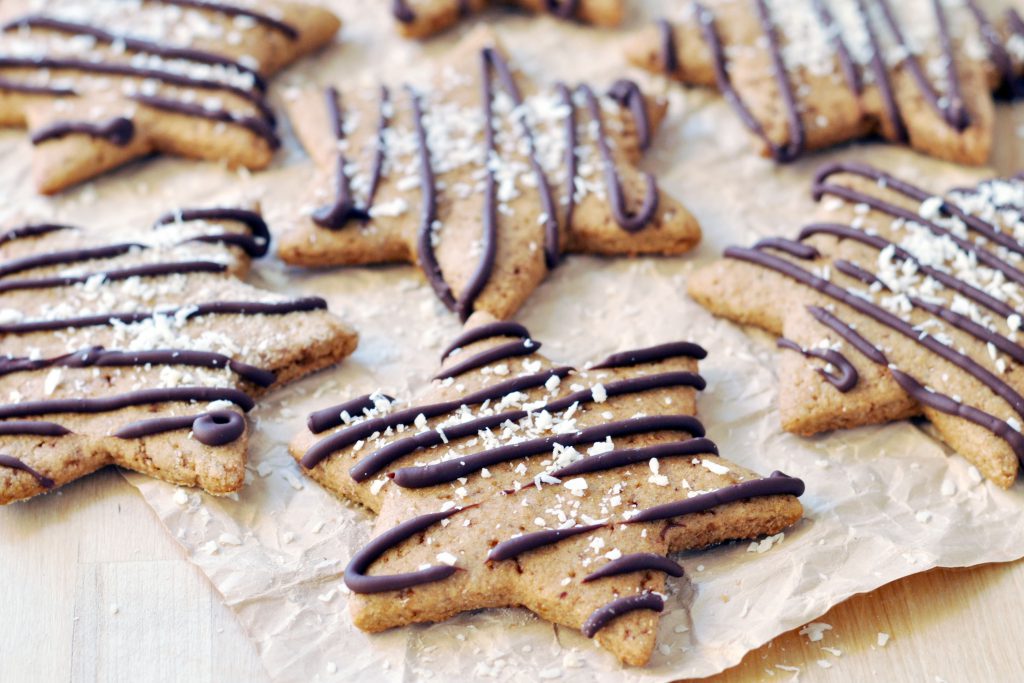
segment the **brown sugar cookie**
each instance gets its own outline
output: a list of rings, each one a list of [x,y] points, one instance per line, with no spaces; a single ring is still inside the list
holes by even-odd
[[[634,166],[650,143],[664,112],[664,103],[647,97],[630,81],[620,81],[605,95],[586,85],[538,89],[510,67],[493,33],[482,29],[465,38],[437,67],[431,83],[357,90],[311,89],[295,93],[287,105],[298,136],[321,172],[305,214],[279,237],[279,255],[286,263],[308,266],[417,262],[440,300],[464,319],[477,309],[505,319],[513,314],[565,253],[620,254],[680,254],[698,243],[701,229],[686,209],[658,187],[653,177]]]
[[[818,221],[805,226],[794,239],[768,238],[749,248],[729,247],[724,259],[696,272],[689,281],[689,294],[716,314],[781,335],[778,372],[780,379],[779,408],[784,429],[806,435],[834,429],[884,422],[924,414],[944,440],[998,486],[1013,485],[1024,449],[1020,428],[1024,417],[1024,350],[1019,339],[1024,298],[1024,222],[1024,182],[1020,178],[994,179],[940,194],[861,163],[839,163],[821,168],[812,189],[824,206]]]
[[[563,19],[571,19],[600,26],[615,26],[621,23],[624,10],[624,0],[501,0],[497,3],[492,0],[390,0],[392,14],[402,35],[412,38],[424,38],[450,27],[464,17],[495,4],[511,5],[537,13],[545,12]]]
[[[316,298],[289,299],[241,282],[251,258],[266,254],[270,232],[258,212],[232,208],[185,209],[160,218],[152,231],[139,233],[132,241],[111,242],[97,231],[44,223],[25,224],[0,231],[0,505],[50,491],[107,465],[117,465],[178,484],[199,487],[213,494],[237,490],[244,481],[247,438],[246,413],[254,406],[254,396],[342,359],[353,351],[358,338]]]
[[[581,370],[550,363],[524,326],[477,313],[443,354],[441,369],[418,403],[407,407],[379,392],[311,413],[307,429],[295,437],[290,450],[309,475],[335,494],[360,503],[377,513],[374,539],[351,558],[345,574],[353,620],[359,628],[373,632],[407,624],[441,620],[474,608],[524,606],[548,621],[583,630],[627,665],[644,665],[655,646],[667,575],[681,576],[682,568],[665,556],[676,551],[776,533],[800,519],[803,482],[777,472],[765,479],[721,457],[695,417],[696,393],[706,385],[696,368],[705,351],[693,343],[679,342],[619,353]]]
[[[0,9],[0,125],[27,128],[33,147],[33,177],[39,192],[52,193],[154,152],[223,162],[252,169],[266,168],[278,144],[274,115],[266,100],[266,77],[331,40],[341,24],[331,13],[311,5],[273,0],[230,0],[47,0],[43,2],[5,2]]]
[[[762,154],[786,163],[808,151],[876,135],[939,158],[967,164],[982,164],[988,159],[993,137],[993,90],[1004,96],[1024,93],[1024,24],[1013,2],[973,0],[955,4],[933,0],[708,0],[687,3],[678,20],[665,20],[640,32],[626,50],[632,62],[689,84],[717,87],[744,121]]]

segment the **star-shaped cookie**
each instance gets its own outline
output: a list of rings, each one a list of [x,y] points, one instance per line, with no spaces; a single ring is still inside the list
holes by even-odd
[[[1011,2],[908,0],[706,0],[688,3],[678,21],[662,21],[638,34],[626,50],[631,61],[689,84],[717,87],[735,109],[765,155],[785,163],[809,151],[872,135],[903,144],[930,155],[960,163],[981,164],[988,159],[993,137],[993,89],[1004,95],[1020,94],[1024,85],[1024,23]]]
[[[98,231],[48,223],[23,224],[0,232],[0,505],[47,492],[108,465],[117,465],[182,485],[197,486],[212,493],[229,493],[243,484],[247,437],[245,414],[254,406],[254,396],[342,359],[353,351],[358,338],[316,298],[290,299],[241,282],[251,258],[266,253],[270,232],[259,214],[249,210],[216,207],[182,210],[162,217],[151,231],[136,232],[131,240],[113,241]]]
[[[330,41],[341,24],[331,13],[311,5],[271,0],[46,0],[39,2],[5,2],[0,10],[0,125],[26,127],[33,146],[33,177],[39,192],[52,193],[154,152],[218,161],[254,169],[267,167],[278,144],[274,115],[266,100],[266,78],[291,62]]]
[[[623,254],[679,254],[692,248],[700,239],[700,227],[683,206],[659,189],[653,177],[633,165],[648,146],[664,111],[664,104],[645,97],[631,81],[619,81],[606,96],[585,85],[537,90],[509,66],[492,32],[480,29],[466,38],[436,68],[434,81],[397,87],[346,91],[310,89],[293,94],[287,106],[298,136],[322,173],[306,212],[279,239],[279,255],[290,264],[312,266],[417,261],[438,297],[464,319],[477,309],[505,319],[514,313],[564,253]]]
[[[495,4],[513,5],[534,12],[545,12],[564,19],[573,19],[601,26],[616,26],[621,22],[624,9],[624,0],[501,0],[497,3],[493,0],[390,0],[392,13],[403,36],[415,38],[423,38],[448,28],[464,17]]]
[[[777,472],[766,479],[720,457],[695,416],[695,396],[705,385],[696,368],[705,351],[693,343],[679,342],[619,353],[582,370],[551,364],[523,326],[477,313],[444,353],[440,372],[419,403],[406,407],[378,392],[315,412],[290,448],[309,475],[333,492],[377,512],[374,539],[352,557],[345,573],[355,625],[370,632],[417,622],[438,621],[472,609],[523,606],[549,621],[580,629],[628,665],[644,665],[655,646],[667,575],[680,576],[683,570],[667,554],[777,532],[801,519],[803,482]]]
[[[803,227],[796,239],[768,238],[749,248],[729,247],[725,259],[695,273],[689,281],[690,294],[714,313],[781,335],[778,371],[780,380],[779,407],[784,429],[806,435],[836,429],[884,422],[924,414],[945,442],[1000,487],[1013,485],[1024,449],[1020,430],[1024,413],[1023,349],[1019,337],[1024,301],[1024,220],[1024,180],[995,179],[940,194],[866,165],[847,163],[826,166],[817,173],[813,190],[824,206],[819,221]]]

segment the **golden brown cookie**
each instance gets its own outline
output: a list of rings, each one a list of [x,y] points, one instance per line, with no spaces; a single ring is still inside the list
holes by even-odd
[[[664,112],[664,103],[645,97],[631,81],[619,81],[606,96],[585,85],[539,90],[509,66],[493,33],[482,29],[465,38],[437,67],[432,83],[366,90],[310,89],[294,94],[287,106],[298,136],[321,172],[306,213],[279,237],[279,255],[288,263],[307,266],[418,262],[439,299],[464,319],[479,309],[503,319],[512,315],[565,253],[622,254],[680,254],[698,243],[701,230],[689,212],[635,165],[650,143]]]
[[[993,137],[993,89],[1006,96],[1024,93],[1024,25],[1012,2],[975,0],[954,3],[926,0],[708,0],[688,3],[678,21],[662,21],[638,34],[626,50],[631,61],[691,85],[717,86],[754,136],[762,154],[786,163],[806,151],[829,147],[843,142],[878,135],[939,158],[967,164],[982,164],[988,159]]]
[[[340,24],[331,13],[311,5],[271,0],[48,0],[41,2],[5,2],[0,9],[0,125],[27,127],[33,147],[33,177],[40,192],[53,193],[153,152],[224,162],[257,170],[268,165],[278,144],[274,115],[266,100],[266,77],[331,40]]]
[[[940,194],[861,163],[839,163],[821,168],[812,190],[823,206],[819,221],[803,227],[796,240],[769,237],[750,248],[729,247],[725,259],[696,272],[689,281],[689,294],[717,314],[779,334],[780,412],[784,429],[806,435],[834,429],[884,422],[924,414],[946,442],[1000,487],[1013,485],[1024,449],[1020,428],[1024,413],[1024,350],[1018,338],[1024,304],[1024,227],[1024,180],[995,179]]]
[[[492,0],[390,0],[392,13],[402,34],[407,37],[422,38],[432,35],[449,27],[470,14],[478,12],[491,5],[498,4],[514,5],[532,12],[545,12],[563,19],[572,19],[600,26],[616,26],[621,22],[624,9],[624,0],[501,0],[497,3]]]
[[[112,242],[98,231],[38,222],[10,228],[0,235],[0,505],[47,492],[108,465],[117,465],[181,485],[197,486],[211,493],[228,493],[242,486],[248,434],[244,414],[254,406],[254,396],[342,359],[353,351],[358,337],[328,311],[320,298],[289,299],[242,283],[250,258],[266,253],[270,233],[258,212],[231,208],[185,209],[162,217],[153,228],[130,241]]]
[[[766,479],[720,457],[695,415],[695,393],[706,386],[696,368],[705,351],[694,343],[680,342],[619,353],[581,370],[551,364],[523,326],[477,313],[443,354],[441,370],[419,403],[406,407],[378,392],[315,412],[290,448],[309,475],[333,492],[376,511],[375,538],[353,556],[345,573],[355,625],[370,632],[413,623],[442,620],[473,608],[523,606],[550,621],[582,630],[628,665],[644,665],[655,645],[667,574],[680,577],[683,569],[666,557],[668,553],[777,532],[801,519],[803,482],[777,472]]]

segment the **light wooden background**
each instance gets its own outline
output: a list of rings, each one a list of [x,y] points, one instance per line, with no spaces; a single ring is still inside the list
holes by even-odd
[[[0,682],[74,681],[226,683],[268,681],[256,651],[206,578],[192,566],[135,490],[112,469],[73,484],[57,494],[0,510]],[[918,681],[929,683],[1020,680],[1024,671],[1024,562],[962,570],[938,570],[903,580],[868,595],[855,597],[818,620],[834,627],[817,644],[793,631],[748,655],[741,665],[710,681],[729,683],[769,680],[813,682]],[[892,636],[886,647],[877,647],[878,632]],[[838,656],[821,649],[822,645],[842,651]],[[777,667],[799,667],[799,672]]]

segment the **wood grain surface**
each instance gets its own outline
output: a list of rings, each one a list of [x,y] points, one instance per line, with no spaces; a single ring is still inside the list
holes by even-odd
[[[111,469],[71,485],[52,497],[9,507],[0,513],[0,682],[73,681],[220,683],[269,681],[253,646],[209,582],[187,560],[134,489]],[[847,601],[815,621],[833,626],[818,643],[792,631],[748,655],[739,666],[707,681],[722,683],[798,679],[803,682],[920,681],[1019,681],[1024,661],[1018,635],[1024,632],[1024,562],[959,570],[936,570],[909,578]],[[884,648],[877,645],[879,632],[891,636]],[[333,680],[326,670],[322,680]]]

